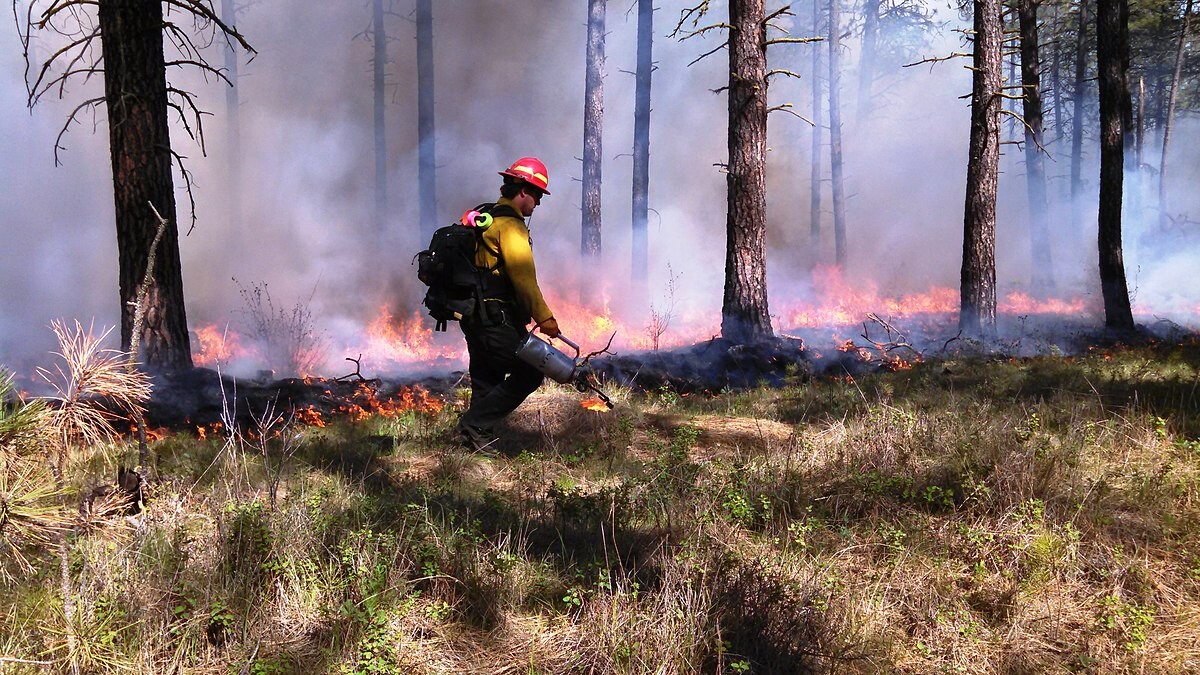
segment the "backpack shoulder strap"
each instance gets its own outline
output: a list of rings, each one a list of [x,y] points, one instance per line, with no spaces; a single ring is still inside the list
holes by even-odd
[[[488,202],[476,206],[474,210],[484,213],[488,213],[495,217],[512,217],[524,220],[523,216],[514,208],[508,205],[504,205]]]

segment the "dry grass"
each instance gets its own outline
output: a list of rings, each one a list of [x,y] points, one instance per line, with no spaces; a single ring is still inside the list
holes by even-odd
[[[285,440],[266,436],[232,454],[221,440],[167,437],[157,445],[162,475],[149,511],[134,518],[99,519],[75,538],[70,575],[80,611],[67,620],[53,580],[0,591],[3,657],[91,662],[97,672],[411,673],[947,673],[1196,672],[1200,667],[1200,460],[1195,427],[1199,357],[1184,345],[1150,357],[1143,349],[1081,359],[939,364],[859,381],[816,380],[803,387],[694,399],[618,391],[613,413],[584,411],[572,390],[546,386],[510,419],[509,444],[499,458],[481,458],[446,445],[454,414],[336,424]],[[31,569],[53,568],[54,551],[29,534],[24,550]],[[108,465],[75,463],[73,472],[108,471]],[[286,473],[271,462],[288,456]]]

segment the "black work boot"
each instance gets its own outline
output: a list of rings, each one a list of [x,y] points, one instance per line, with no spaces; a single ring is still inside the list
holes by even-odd
[[[498,451],[497,444],[498,439],[493,432],[475,427],[460,419],[456,428],[463,446],[485,456],[496,456]]]

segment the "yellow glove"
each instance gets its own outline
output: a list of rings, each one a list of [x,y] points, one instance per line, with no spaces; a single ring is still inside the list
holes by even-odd
[[[537,324],[540,332],[551,338],[556,338],[561,334],[556,320],[553,316]]]

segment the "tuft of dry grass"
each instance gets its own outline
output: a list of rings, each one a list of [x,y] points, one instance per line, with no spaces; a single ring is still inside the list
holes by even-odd
[[[49,397],[48,427],[53,430],[58,445],[54,466],[59,475],[72,448],[95,448],[113,440],[120,434],[113,424],[127,415],[144,412],[144,403],[149,399],[152,389],[148,374],[128,368],[128,355],[118,350],[101,347],[111,328],[96,336],[92,328],[85,329],[78,320],[72,328],[57,320],[51,326],[59,344],[59,351],[55,353],[62,361],[51,370],[38,367],[38,375],[53,388],[55,393]]]

